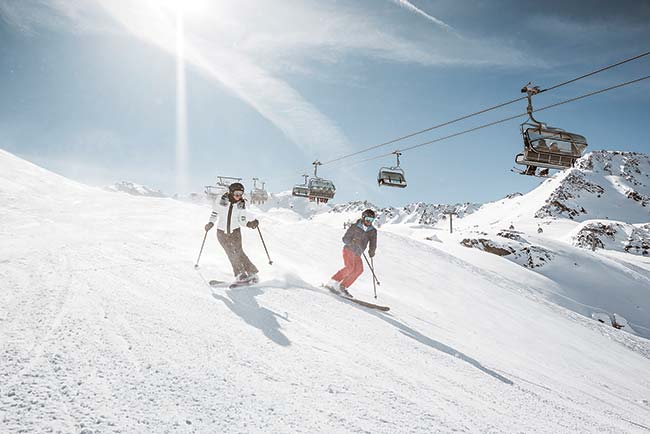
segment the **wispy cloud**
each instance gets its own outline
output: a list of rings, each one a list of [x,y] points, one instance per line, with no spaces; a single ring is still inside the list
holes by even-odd
[[[345,149],[349,146],[347,138],[338,126],[305,97],[283,76],[287,65],[293,65],[293,70],[309,74],[311,61],[332,66],[348,58],[360,56],[394,62],[424,65],[519,65],[524,63],[523,54],[512,46],[496,41],[477,40],[460,36],[449,25],[405,0],[392,2],[436,24],[428,29],[414,29],[391,21],[395,17],[380,11],[371,11],[353,2],[347,5],[300,1],[272,2],[253,0],[243,0],[236,2],[204,2],[207,9],[197,16],[188,16],[185,55],[187,62],[198,68],[255,109],[307,153],[314,154],[326,150],[329,155]],[[0,13],[5,21],[24,31],[34,31],[39,26],[56,27],[78,31],[127,31],[138,38],[175,55],[176,26],[169,2],[156,0],[0,0]],[[344,82],[348,79],[341,75],[340,80]]]
[[[419,15],[440,26],[448,30],[453,30],[450,26],[441,20],[427,13],[421,9],[417,7],[410,2],[406,0],[391,0],[392,2],[397,4],[406,9]]]
[[[291,140],[308,153],[313,153],[323,149],[338,151],[348,148],[348,140],[336,125],[287,83],[271,74],[248,57],[221,42],[214,34],[188,33],[185,40],[185,54],[186,60],[220,82],[224,87],[249,104],[263,116],[275,125]],[[122,25],[136,36],[175,55],[175,25],[161,9],[134,6],[131,2],[111,0],[102,2],[102,6]],[[147,17],[147,23],[143,24],[143,16]]]

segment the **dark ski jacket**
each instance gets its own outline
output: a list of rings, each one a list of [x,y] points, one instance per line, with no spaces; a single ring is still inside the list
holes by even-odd
[[[377,243],[377,232],[374,226],[370,226],[367,231],[364,228],[363,222],[360,218],[356,223],[349,227],[342,239],[346,248],[352,251],[357,256],[361,256],[369,243],[369,253],[370,257],[374,257]]]

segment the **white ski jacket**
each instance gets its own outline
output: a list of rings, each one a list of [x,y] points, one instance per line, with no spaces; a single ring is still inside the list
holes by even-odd
[[[233,231],[246,225],[247,221],[245,202],[243,199],[235,203],[231,203],[226,192],[220,199],[214,201],[211,215],[209,221],[213,223],[218,219],[217,229],[229,234]]]

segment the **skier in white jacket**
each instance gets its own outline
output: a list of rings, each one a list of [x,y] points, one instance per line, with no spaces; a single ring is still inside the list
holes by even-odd
[[[206,233],[212,228],[218,216],[217,231],[217,237],[219,242],[224,249],[231,263],[234,274],[238,282],[256,283],[258,270],[243,251],[241,233],[240,228],[244,225],[252,229],[256,229],[259,223],[257,219],[247,222],[245,199],[243,199],[244,187],[241,183],[236,182],[229,186],[229,191],[222,196],[219,200],[215,200],[209,221],[205,226]]]

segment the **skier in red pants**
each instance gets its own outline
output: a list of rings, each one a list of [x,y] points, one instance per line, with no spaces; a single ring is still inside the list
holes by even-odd
[[[347,290],[363,272],[363,267],[361,256],[369,244],[369,249],[368,253],[371,258],[375,255],[377,240],[377,231],[373,225],[375,218],[375,212],[370,209],[366,209],[359,220],[348,229],[343,237],[344,246],[343,251],[344,268],[343,268],[333,275],[330,281],[326,286],[347,296],[352,296]]]

